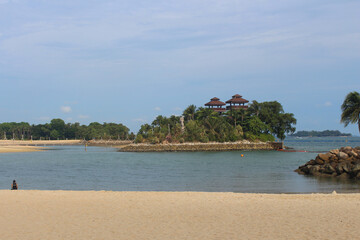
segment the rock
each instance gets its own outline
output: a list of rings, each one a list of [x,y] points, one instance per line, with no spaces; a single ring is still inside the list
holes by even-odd
[[[359,157],[358,153],[357,153],[353,150],[351,151],[350,151],[348,155],[353,157],[358,158]]]
[[[324,163],[325,162],[318,157],[317,156],[315,160],[316,164],[323,165]]]
[[[344,147],[340,149],[334,149],[327,153],[322,153],[318,154],[316,158],[309,161],[304,165],[299,167],[296,171],[300,174],[303,174],[315,176],[334,177],[346,179],[353,178],[360,179],[360,147],[357,149],[349,147]]]
[[[329,161],[334,161],[338,162],[339,158],[338,159],[337,155],[332,155],[329,159]]]
[[[318,173],[320,169],[320,166],[318,165],[314,165],[310,167],[309,170],[309,174],[316,175],[316,173]]]
[[[348,154],[347,154],[343,152],[338,152],[340,153],[336,156],[338,156],[340,160],[344,160],[348,158],[349,157]]]
[[[348,146],[347,146],[343,148],[343,151],[352,151],[352,147]]]
[[[339,154],[339,150],[338,149],[334,149],[329,152],[335,155],[338,155]]]
[[[315,160],[310,160],[309,162],[304,165],[316,165],[316,164]]]
[[[355,173],[355,172],[359,172],[360,170],[360,163],[356,163],[352,168],[351,171]]]
[[[305,166],[301,166],[300,165],[299,170],[305,174],[309,174],[309,167],[310,169],[311,165],[303,165]]]
[[[335,168],[336,171],[338,175],[342,174],[344,172],[343,168],[341,164],[338,164]]]
[[[329,160],[332,155],[331,153],[324,153],[326,154],[321,153],[319,154],[318,155],[318,156],[321,160],[325,161],[329,161]]]
[[[323,172],[328,174],[332,174],[332,173],[336,172],[334,168],[329,164],[325,164],[324,167],[324,168]]]
[[[349,173],[350,173],[351,169],[351,165],[348,163],[343,163],[342,168],[344,172]]]
[[[338,194],[337,193],[335,190],[331,193],[334,195]]]

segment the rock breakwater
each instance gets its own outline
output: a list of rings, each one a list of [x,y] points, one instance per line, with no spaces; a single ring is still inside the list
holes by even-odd
[[[318,154],[316,158],[309,161],[304,165],[300,166],[298,169],[294,170],[300,174],[316,176],[334,177],[350,179],[360,179],[360,147],[353,148],[351,147],[343,147],[341,148],[332,150],[326,153],[322,153]]]
[[[184,152],[207,151],[227,151],[250,150],[277,150],[283,148],[283,143],[279,142],[256,142],[240,141],[242,142],[220,143],[193,143],[171,144],[132,144],[126,145],[122,147],[119,147],[119,151],[124,152]]]

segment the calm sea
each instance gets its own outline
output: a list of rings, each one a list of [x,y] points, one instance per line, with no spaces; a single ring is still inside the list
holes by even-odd
[[[9,189],[13,179],[17,179],[20,189],[56,190],[102,190],[125,191],[191,191],[224,192],[273,193],[300,193],[323,192],[360,192],[360,181],[310,177],[299,175],[294,172],[296,168],[314,157],[320,152],[343,146],[360,146],[360,137],[350,137],[348,138],[289,138],[284,142],[288,146],[300,150],[306,150],[311,152],[246,151],[234,152],[159,153],[121,153],[112,148],[88,147],[86,152],[83,146],[59,146],[49,147],[48,151],[29,153],[6,153],[0,154],[0,189]]]

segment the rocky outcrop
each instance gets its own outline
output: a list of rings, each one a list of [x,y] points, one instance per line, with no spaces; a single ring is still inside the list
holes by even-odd
[[[119,147],[119,151],[124,152],[184,152],[207,151],[228,151],[251,150],[277,150],[283,148],[283,142],[256,142],[242,141],[240,142],[218,143],[193,143],[171,144],[130,144],[125,146]]]
[[[360,147],[353,148],[351,147],[342,147],[344,148],[336,149],[332,150],[326,153],[322,153],[318,154],[316,158],[299,167],[299,168],[294,171],[300,174],[316,176],[336,177],[343,178],[349,178],[360,179]]]

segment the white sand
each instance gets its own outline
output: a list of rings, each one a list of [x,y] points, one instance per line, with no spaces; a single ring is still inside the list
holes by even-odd
[[[20,146],[16,145],[6,146],[1,146],[0,144],[0,153],[5,153],[22,152],[29,152],[40,151],[43,150],[39,147],[29,146]]]
[[[0,233],[1,239],[78,239],[187,239],[335,239],[360,239],[360,194],[320,194],[298,195],[270,194],[201,193],[190,192],[151,192],[59,191],[19,191],[0,190]]]

